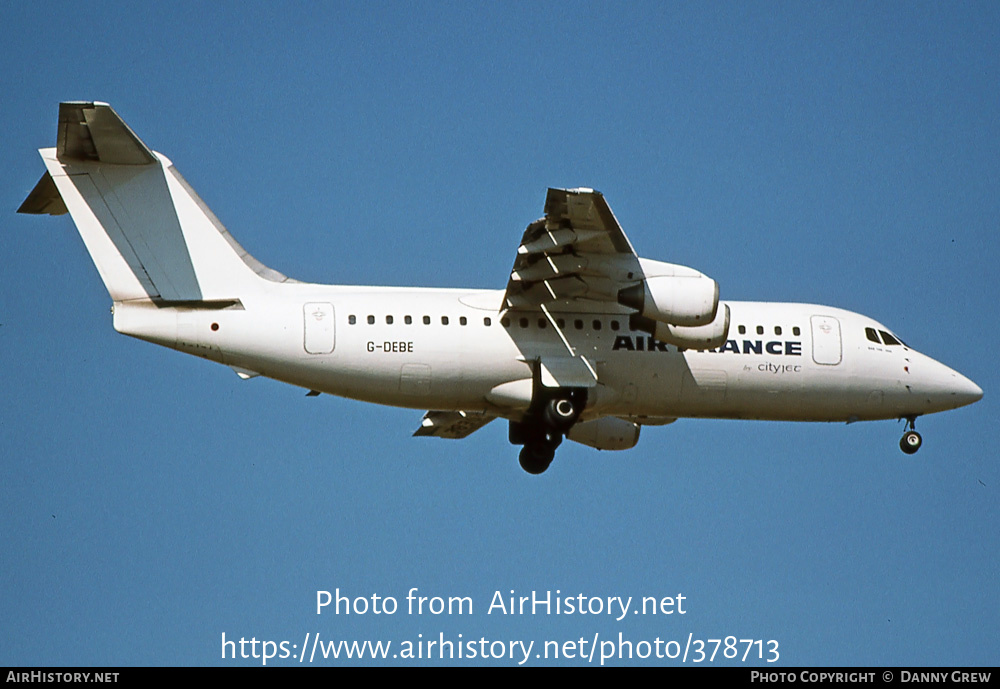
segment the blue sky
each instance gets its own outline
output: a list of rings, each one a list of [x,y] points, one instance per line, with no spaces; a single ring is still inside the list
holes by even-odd
[[[999,378],[993,360],[1000,204],[1000,11],[995,3],[924,3],[345,3],[6,4],[0,11],[1,79],[7,110],[0,207],[9,209],[0,248],[0,510],[0,665],[256,664],[221,660],[221,638],[391,640],[426,638],[517,640],[745,638],[779,641],[780,665],[995,665],[998,659],[1000,471],[990,444]],[[986,397],[973,407],[919,419],[925,446],[912,458],[899,453],[901,425],[890,421],[852,425],[693,421],[644,430],[638,447],[628,453],[601,453],[567,442],[543,477],[525,476],[499,422],[460,442],[409,437],[421,413],[331,398],[266,380],[241,381],[229,369],[115,334],[106,293],[68,217],[36,218],[13,214],[44,170],[35,150],[55,143],[57,103],[63,100],[107,100],[150,146],[168,155],[238,240],[262,262],[300,280],[352,284],[503,287],[524,225],[540,216],[547,186],[600,188],[640,255],[695,267],[720,281],[723,299],[816,302],[863,312],[981,385]],[[607,597],[686,596],[685,616],[487,616],[494,591]],[[412,586],[429,596],[469,596],[475,604],[472,616],[315,615],[316,590],[404,598]]]

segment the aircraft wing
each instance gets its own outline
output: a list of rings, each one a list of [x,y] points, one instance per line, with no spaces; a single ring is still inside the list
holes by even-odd
[[[427,411],[424,416],[420,426],[412,435],[417,436],[434,436],[452,439],[461,439],[466,437],[484,426],[497,417],[481,412],[451,411]]]
[[[609,303],[617,308],[619,291],[641,280],[643,273],[637,256],[602,194],[591,189],[550,189],[545,202],[544,217],[529,224],[523,235],[505,293],[504,308],[520,310],[563,310],[573,308],[573,303],[581,300]]]

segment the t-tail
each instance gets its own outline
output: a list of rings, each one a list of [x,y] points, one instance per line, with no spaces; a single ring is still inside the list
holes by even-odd
[[[285,282],[288,278],[253,259],[234,239],[166,157],[145,145],[108,104],[99,102],[64,102],[59,105],[57,147],[39,150],[47,170],[17,212],[57,215],[69,212],[116,307],[115,327],[120,331],[173,346],[176,320],[167,312],[241,308],[241,297],[258,292],[269,282]],[[162,336],[155,332],[166,326]]]

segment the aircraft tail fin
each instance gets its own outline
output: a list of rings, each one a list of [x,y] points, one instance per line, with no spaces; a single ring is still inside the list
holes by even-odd
[[[47,170],[17,212],[58,215],[69,211],[114,302],[149,298],[156,302],[193,304],[238,299],[241,293],[258,285],[262,279],[283,282],[289,279],[258,262],[239,245],[166,157],[149,149],[108,104],[97,102],[66,102],[59,105],[57,148],[39,149]]]

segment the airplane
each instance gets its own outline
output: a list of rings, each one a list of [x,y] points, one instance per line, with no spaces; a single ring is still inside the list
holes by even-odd
[[[427,410],[414,435],[461,439],[497,419],[505,419],[522,468],[533,475],[545,472],[564,438],[601,450],[625,450],[636,446],[642,426],[668,425],[681,417],[828,422],[906,419],[900,449],[912,455],[923,443],[915,428],[916,417],[975,403],[984,392],[968,378],[910,347],[887,327],[866,316],[833,307],[809,304],[721,301],[717,281],[692,268],[638,257],[602,194],[589,188],[548,189],[542,217],[526,226],[504,290],[342,286],[302,283],[262,264],[241,247],[165,156],[150,149],[106,102],[64,102],[59,105],[57,146],[39,150],[47,170],[17,212],[32,214],[70,214],[112,299],[113,325],[118,332],[229,366],[243,379],[264,376],[310,390],[368,402]]]

